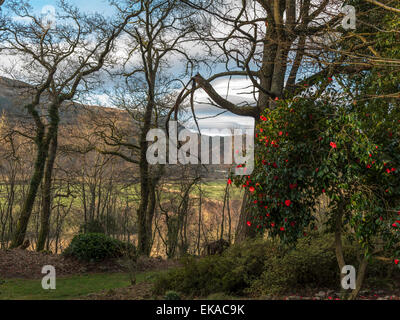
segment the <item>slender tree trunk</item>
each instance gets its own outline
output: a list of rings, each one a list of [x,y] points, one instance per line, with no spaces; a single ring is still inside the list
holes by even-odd
[[[151,251],[153,236],[153,231],[152,233],[153,227],[153,219],[155,210],[156,200],[156,192],[155,190],[156,186],[154,181],[152,181],[152,182],[149,189],[149,199],[146,218],[146,229],[147,233],[146,237],[148,242],[148,246],[147,251],[148,255],[150,255]]]
[[[221,228],[221,233],[219,238],[221,241],[224,237],[224,233],[225,215],[225,209],[227,201],[228,188],[229,186],[227,183],[225,190],[224,197],[224,201],[222,211]]]
[[[200,242],[201,240],[201,235],[202,211],[202,194],[201,183],[200,181],[199,192],[199,203],[198,220],[198,224],[197,243],[197,252],[199,256],[201,252]]]
[[[356,284],[356,288],[353,290],[348,298],[348,300],[353,300],[357,297],[359,292],[361,288],[365,277],[367,265],[368,265],[368,261],[366,257],[363,257],[362,261],[361,262],[357,273]]]
[[[340,207],[338,211],[336,216],[335,229],[335,251],[338,264],[341,273],[342,268],[346,265],[345,263],[342,244],[342,227],[343,209],[343,205],[340,205]]]
[[[53,170],[57,152],[58,143],[58,139],[57,128],[51,140],[49,154],[45,169],[43,185],[43,193],[41,222],[38,239],[37,251],[42,251],[44,248],[47,237],[48,239],[50,228],[51,205],[52,203],[52,178]]]

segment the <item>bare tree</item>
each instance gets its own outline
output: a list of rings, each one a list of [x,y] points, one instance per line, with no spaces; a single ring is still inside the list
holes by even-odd
[[[188,58],[184,44],[189,41],[188,36],[194,32],[193,17],[194,12],[178,1],[141,1],[144,11],[133,21],[125,27],[125,44],[128,48],[123,63],[124,69],[122,73],[125,82],[125,86],[119,88],[114,96],[114,104],[128,113],[132,120],[132,124],[140,128],[137,139],[133,139],[131,134],[124,134],[112,124],[102,125],[111,128],[111,136],[102,132],[109,149],[100,151],[107,154],[116,155],[131,163],[138,165],[140,181],[140,203],[137,211],[138,227],[138,250],[140,254],[149,255],[151,251],[151,244],[153,220],[156,200],[156,185],[161,176],[163,166],[150,166],[147,160],[146,155],[148,144],[146,137],[150,129],[163,126],[165,121],[165,111],[172,100],[171,95],[186,73],[186,70],[178,71],[182,73],[181,78],[174,75],[170,64],[172,59],[176,61],[177,57]],[[127,11],[118,7],[123,16]],[[133,2],[128,0],[128,4]]]
[[[341,27],[342,14],[340,10],[342,2],[334,0],[325,0],[318,2],[307,1],[279,0],[267,1],[263,0],[251,1],[206,1],[198,2],[184,0],[186,4],[204,13],[205,20],[209,22],[210,27],[201,29],[198,33],[198,38],[208,49],[208,53],[218,57],[218,61],[224,63],[226,70],[219,73],[214,73],[207,79],[199,74],[192,78],[197,86],[179,97],[177,104],[182,102],[197,89],[203,89],[210,99],[211,104],[240,116],[253,117],[257,125],[261,113],[266,109],[273,109],[279,99],[290,99],[300,94],[313,95],[322,94],[329,84],[333,75],[356,73],[370,68],[372,63],[364,63],[361,55],[354,54],[354,50],[368,47],[369,43],[359,43],[349,52],[339,50],[348,32]],[[225,77],[235,77],[233,76],[246,77],[251,81],[250,89],[253,94],[255,102],[247,101],[240,103],[234,103],[217,92],[212,85],[212,81]],[[236,241],[255,236],[255,232],[252,227],[243,227],[244,223],[239,223],[236,235]],[[247,221],[251,210],[247,210],[248,197],[246,193],[242,203],[241,221]]]
[[[17,226],[11,246],[16,247],[22,244],[26,231],[39,186],[43,177],[43,207],[40,232],[37,249],[42,251],[48,234],[51,207],[51,188],[52,174],[57,148],[58,127],[60,120],[59,110],[64,102],[73,99],[79,90],[90,88],[93,84],[91,77],[103,67],[109,52],[113,49],[115,40],[132,17],[139,14],[140,10],[132,12],[116,24],[112,23],[97,15],[93,16],[82,15],[75,7],[67,5],[65,1],[60,1],[60,8],[62,12],[57,18],[57,26],[48,25],[40,18],[30,13],[30,5],[25,2],[10,1],[9,7],[19,17],[29,19],[29,23],[15,21],[6,28],[8,36],[4,46],[5,51],[9,54],[18,57],[25,62],[23,79],[30,83],[29,93],[32,98],[24,106],[34,122],[36,131],[34,139],[37,149],[35,167],[30,184],[29,191],[19,217]],[[46,109],[39,110],[40,105]]]

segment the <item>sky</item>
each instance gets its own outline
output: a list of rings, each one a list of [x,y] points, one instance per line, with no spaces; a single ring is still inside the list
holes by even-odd
[[[194,99],[201,102],[195,104],[195,110],[198,118],[207,118],[198,121],[200,129],[234,129],[241,128],[245,129],[254,127],[254,119],[250,117],[243,117],[235,115],[229,112],[224,113],[216,117],[214,116],[224,110],[222,110],[207,104],[208,97],[205,93],[200,91]],[[244,88],[250,84],[250,80],[243,78],[236,78],[230,81],[228,96],[227,93],[228,83],[227,79],[221,79],[212,83],[216,91],[233,102],[238,103],[245,101],[252,102],[254,101],[251,95],[241,94],[237,94]],[[68,0],[71,4],[76,5],[79,9],[88,13],[92,13],[96,12],[107,15],[111,13],[111,8],[108,3],[108,0]],[[57,0],[32,0],[30,3],[34,9],[35,13],[42,13],[49,6],[57,7]],[[100,94],[93,99],[107,104],[107,98]],[[185,125],[193,129],[197,128],[194,121],[190,121]]]
[[[110,7],[107,0],[70,0],[70,2],[74,5],[87,12],[97,12],[105,14],[109,11]],[[30,2],[34,9],[39,12],[47,5],[51,5],[56,6],[57,1],[55,0],[34,0]]]

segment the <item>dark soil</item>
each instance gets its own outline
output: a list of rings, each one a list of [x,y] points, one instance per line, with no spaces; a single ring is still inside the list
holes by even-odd
[[[17,249],[10,250],[0,250],[0,278],[13,278],[36,279],[44,277],[41,271],[44,265],[51,265],[55,267],[57,276],[63,276],[89,273],[122,272],[127,270],[123,267],[124,263],[117,259],[93,263],[81,261],[76,259],[55,254],[37,253],[39,252]],[[158,258],[140,258],[137,265],[138,271],[162,270],[178,264],[176,261],[169,261]]]

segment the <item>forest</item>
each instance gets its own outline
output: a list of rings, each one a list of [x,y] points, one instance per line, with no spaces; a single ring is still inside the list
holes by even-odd
[[[0,0],[0,299],[13,300],[81,299],[89,300],[400,300],[400,0],[89,0],[84,3],[73,0]]]

